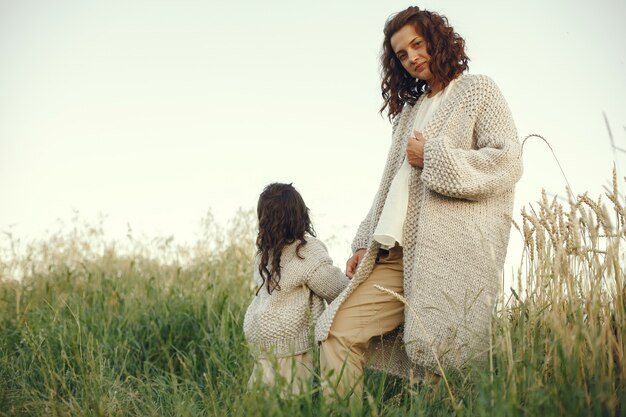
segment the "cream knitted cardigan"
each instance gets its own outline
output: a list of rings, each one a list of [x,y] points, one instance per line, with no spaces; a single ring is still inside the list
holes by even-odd
[[[478,75],[463,75],[458,80],[453,93],[438,109],[422,132],[425,138],[423,169],[413,169],[409,183],[409,203],[404,228],[404,295],[409,307],[405,309],[404,327],[370,344],[369,366],[401,375],[408,375],[411,369],[418,373],[426,369],[438,372],[436,358],[446,366],[459,367],[485,347],[495,297],[499,288],[499,277],[504,262],[510,231],[514,185],[522,174],[521,149],[512,115],[496,84],[489,77]],[[392,142],[382,179],[371,209],[359,227],[351,249],[368,248],[347,289],[331,304],[318,321],[315,334],[317,342],[325,340],[339,306],[370,275],[380,245],[372,237],[393,178],[403,160],[414,119],[422,98],[413,106],[406,105],[400,115],[394,120]]]
[[[311,347],[311,326],[325,308],[324,300],[331,302],[348,285],[348,279],[339,268],[334,266],[323,243],[315,238],[306,236],[307,243],[301,247],[299,253],[304,259],[296,256],[297,241],[284,247],[280,259],[281,269],[280,290],[273,290],[270,296],[267,290],[267,286],[263,286],[248,307],[244,319],[243,329],[253,354],[259,357],[266,357],[269,352],[276,357],[283,357],[303,353]],[[258,270],[260,256],[256,256],[254,271],[254,283],[261,286],[262,280]]]

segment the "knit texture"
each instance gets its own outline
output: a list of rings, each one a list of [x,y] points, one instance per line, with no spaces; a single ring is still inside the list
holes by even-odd
[[[297,241],[283,248],[280,263],[281,267],[280,290],[276,289],[269,295],[266,284],[262,287],[249,306],[244,317],[243,329],[253,354],[259,357],[265,357],[270,353],[275,357],[289,356],[306,352],[311,346],[310,334],[313,323],[325,309],[325,301],[331,302],[345,289],[349,281],[340,269],[334,266],[324,244],[316,238],[306,237],[307,243],[299,249],[299,254],[303,259],[296,254]],[[256,256],[253,280],[258,287],[263,281],[258,270],[260,256]]]
[[[437,359],[445,366],[460,367],[478,353],[485,351],[493,306],[506,253],[510,231],[514,186],[522,174],[521,148],[512,116],[506,102],[495,83],[488,77],[480,75],[463,75],[458,80],[453,93],[439,108],[422,132],[426,140],[424,151],[424,169],[413,168],[409,184],[409,204],[403,229],[404,239],[403,263],[404,269],[404,290],[408,306],[405,310],[405,323],[396,332],[377,339],[370,345],[369,366],[400,375],[420,374],[426,369],[439,373]],[[417,110],[422,102],[422,97],[414,106],[406,105],[400,115],[394,120],[392,142],[380,185],[368,214],[359,227],[352,245],[353,252],[362,247],[367,250],[349,286],[329,307],[319,319],[315,334],[318,341],[325,340],[339,306],[371,273],[379,246],[372,238],[392,180],[403,160]]]

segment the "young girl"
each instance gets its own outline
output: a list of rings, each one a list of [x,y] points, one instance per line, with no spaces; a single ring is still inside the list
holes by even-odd
[[[250,387],[259,377],[264,384],[273,385],[278,374],[290,384],[292,394],[297,394],[310,379],[312,367],[310,331],[313,324],[325,308],[324,300],[332,302],[348,284],[348,279],[332,262],[323,243],[315,238],[315,233],[309,217],[309,211],[297,190],[290,184],[273,183],[267,186],[260,196],[257,208],[259,227],[257,242],[258,251],[255,262],[254,281],[258,286],[256,295],[246,312],[244,320],[244,331],[252,352],[257,361],[249,382]]]

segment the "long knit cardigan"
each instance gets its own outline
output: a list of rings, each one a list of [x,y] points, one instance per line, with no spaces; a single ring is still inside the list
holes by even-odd
[[[494,299],[499,289],[499,278],[504,261],[510,232],[514,185],[522,174],[521,149],[513,119],[505,100],[495,83],[489,77],[478,75],[464,75],[459,78],[451,95],[438,109],[422,132],[425,138],[423,169],[413,168],[409,183],[409,203],[403,230],[404,238],[403,259],[404,273],[405,319],[403,327],[370,343],[369,366],[404,376],[427,369],[439,373],[438,359],[444,367],[460,367],[486,347]],[[394,121],[391,147],[380,185],[371,209],[359,227],[352,246],[353,252],[360,248],[368,249],[348,287],[329,307],[318,320],[315,335],[318,342],[326,340],[337,309],[371,273],[380,244],[372,239],[393,178],[404,159],[416,112],[423,100],[423,95],[414,106],[406,105]]]
[[[281,269],[280,288],[268,293],[266,284],[261,288],[250,304],[245,314],[243,328],[253,355],[266,358],[269,353],[275,357],[283,357],[303,353],[311,348],[311,327],[325,308],[325,300],[330,303],[348,286],[348,279],[339,268],[335,267],[324,244],[316,238],[307,236],[305,245],[300,248],[298,257],[296,250],[300,240],[288,245],[283,248],[280,261]],[[260,256],[256,256],[253,278],[256,285],[261,285],[263,281],[258,270]]]

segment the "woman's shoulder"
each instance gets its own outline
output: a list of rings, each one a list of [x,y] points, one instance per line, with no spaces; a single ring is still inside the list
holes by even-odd
[[[459,76],[458,81],[460,83],[468,83],[476,85],[495,85],[494,80],[490,76],[482,74],[472,74],[466,73]]]
[[[492,78],[486,75],[478,74],[463,74],[457,80],[455,88],[456,92],[453,94],[461,105],[461,107],[475,110],[486,106],[490,106],[495,103],[502,102],[504,99],[500,89]]]
[[[482,94],[499,93],[499,89],[495,81],[489,76],[481,74],[463,74],[458,78],[457,83],[459,89],[467,93]]]

